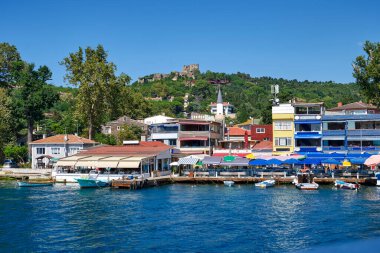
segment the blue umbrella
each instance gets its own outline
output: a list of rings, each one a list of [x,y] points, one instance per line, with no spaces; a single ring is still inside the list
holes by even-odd
[[[283,160],[283,164],[296,164],[300,161],[297,159],[292,158],[288,159],[284,161]]]
[[[275,158],[269,160],[266,162],[270,165],[279,165],[283,163],[283,162],[277,159],[273,159]]]
[[[362,158],[362,157],[360,158],[354,158],[350,159],[351,164],[364,164],[364,162],[365,162],[367,158]]]
[[[251,160],[249,161],[249,165],[268,165],[268,161],[263,159],[254,159],[256,160]]]
[[[321,163],[324,164],[330,164],[339,165],[341,162],[332,158],[328,158],[330,159],[322,160]]]
[[[321,160],[319,159],[307,158],[303,160],[299,160],[297,164],[302,164],[300,165],[307,164],[309,165],[314,164],[320,164]]]

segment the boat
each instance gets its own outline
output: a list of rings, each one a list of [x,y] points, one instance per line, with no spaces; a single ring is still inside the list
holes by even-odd
[[[267,187],[271,187],[275,185],[275,180],[266,180],[255,184],[256,187],[267,188]]]
[[[319,185],[313,181],[313,176],[315,176],[311,173],[298,173],[296,178],[293,180],[293,184],[295,185],[297,189],[304,190],[317,190],[319,187]]]
[[[335,187],[341,189],[358,190],[360,187],[360,185],[355,183],[348,183],[340,180],[336,180],[335,183]]]
[[[377,186],[380,186],[380,172],[378,172],[375,174],[377,181]]]
[[[316,190],[320,187],[319,186],[317,183],[313,182],[314,183],[298,183],[296,184],[296,188],[302,190]]]
[[[99,188],[109,186],[109,181],[110,183],[109,177],[107,180],[101,179],[103,180],[98,179],[99,173],[99,172],[95,170],[91,170],[88,175],[87,177],[80,178],[76,178],[75,181],[79,183],[80,188]]]
[[[22,181],[18,181],[17,183],[19,187],[38,187],[47,186],[51,186],[54,184],[51,182],[32,182]]]
[[[229,186],[229,187],[233,186],[235,182],[233,181],[223,181],[225,186]]]
[[[78,183],[81,189],[82,188],[97,188],[109,186],[109,183],[107,182],[96,179],[86,178],[77,178],[79,179],[75,179]]]

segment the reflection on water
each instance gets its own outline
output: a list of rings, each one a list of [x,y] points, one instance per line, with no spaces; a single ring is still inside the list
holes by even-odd
[[[90,189],[82,190],[76,185],[56,185],[52,187],[18,188],[12,182],[0,183],[0,246],[3,251],[75,251],[109,251],[122,252],[135,250],[164,252],[171,251],[204,252],[275,252],[292,251],[356,239],[380,236],[380,189],[373,187],[363,187],[359,192],[344,190],[334,190],[329,186],[322,186],[319,191],[302,192],[291,186],[278,186],[266,189],[258,189],[251,185],[236,185],[232,187],[221,185],[171,185],[135,191],[107,189]]]

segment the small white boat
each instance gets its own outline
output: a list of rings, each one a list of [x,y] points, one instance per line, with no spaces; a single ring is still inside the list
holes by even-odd
[[[235,182],[233,181],[223,181],[225,186],[226,186],[230,187],[233,186]]]
[[[339,180],[336,180],[335,183],[335,187],[339,189],[346,189],[353,190],[357,190],[361,187],[360,186],[359,184],[349,183]]]
[[[275,180],[265,180],[265,181],[258,183],[255,184],[256,187],[267,188],[267,187],[271,187],[275,185]]]
[[[314,183],[298,183],[296,184],[296,188],[302,190],[316,190],[320,187],[319,186],[318,184],[313,182]]]

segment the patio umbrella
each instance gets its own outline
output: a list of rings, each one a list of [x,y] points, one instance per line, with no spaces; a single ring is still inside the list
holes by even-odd
[[[283,163],[283,162],[277,159],[271,159],[267,161],[268,164],[273,165],[279,165]]]
[[[268,165],[268,161],[263,159],[257,159],[249,161],[249,165],[256,166]]]
[[[339,165],[340,163],[341,162],[332,158],[328,158],[330,159],[322,160],[321,163],[324,164],[328,164]]]
[[[319,159],[313,158],[315,159],[311,158],[305,158],[307,159],[300,160],[295,164],[299,164],[302,165],[306,164],[310,165],[313,164],[315,165],[320,164],[321,160]]]
[[[348,167],[352,165],[351,162],[346,159],[342,162],[342,164],[343,166]]]
[[[365,162],[367,158],[353,158],[351,159],[350,160],[351,164],[364,164],[364,162]]]
[[[298,159],[290,158],[290,159],[285,160],[284,159],[283,164],[296,164],[300,161]]]
[[[255,159],[255,155],[252,153],[249,154],[245,156],[245,157],[249,159]]]
[[[371,156],[366,160],[364,164],[368,166],[374,166],[380,163],[380,155],[373,155]]]
[[[223,159],[224,162],[231,162],[235,160],[235,156],[225,156]]]

